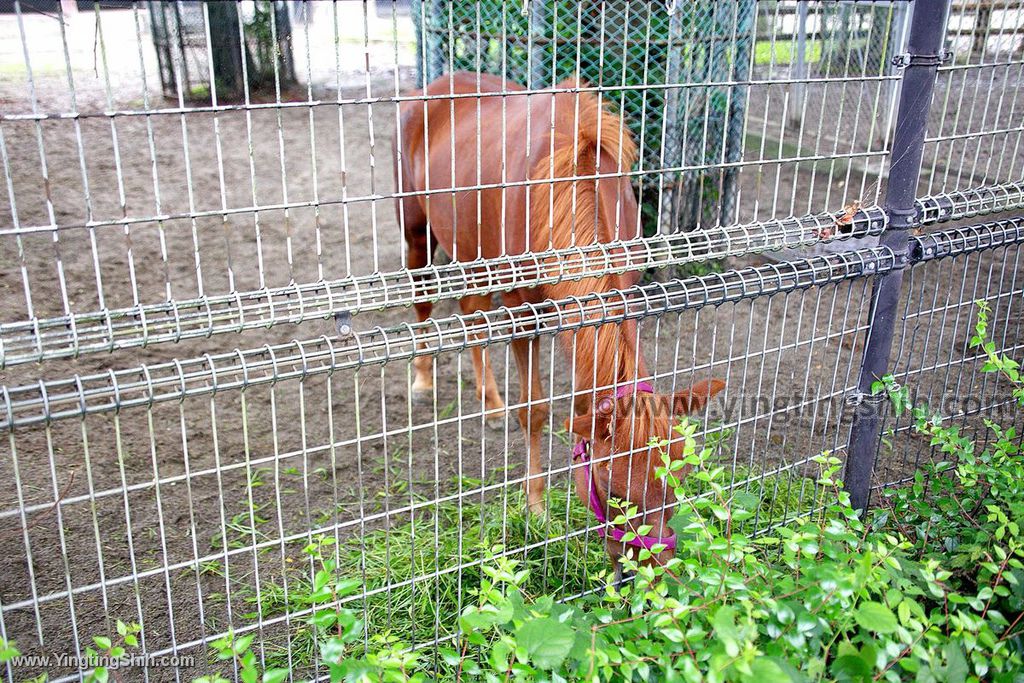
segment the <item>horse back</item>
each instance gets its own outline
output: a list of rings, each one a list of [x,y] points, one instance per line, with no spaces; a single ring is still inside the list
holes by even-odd
[[[489,74],[458,72],[440,77],[418,93],[426,98],[406,101],[400,105],[400,129],[396,144],[402,170],[401,189],[414,194],[419,208],[429,220],[436,242],[457,260],[470,260],[568,246],[568,239],[579,245],[631,238],[637,233],[635,196],[627,178],[605,178],[598,181],[579,181],[570,199],[575,211],[581,198],[596,185],[597,197],[592,197],[593,211],[602,213],[606,224],[588,232],[586,223],[569,216],[567,182],[535,184],[539,180],[628,171],[637,152],[634,144],[620,117],[610,112],[593,92],[572,92],[578,83],[569,80],[551,91],[527,94],[523,86]],[[563,197],[565,219],[552,221],[552,199]]]
[[[396,146],[402,171],[401,190],[419,193],[415,198],[428,217],[435,239],[447,253],[460,261],[526,252],[526,191],[523,184],[529,177],[531,158],[537,158],[537,149],[546,148],[551,126],[540,125],[545,111],[550,112],[550,94],[525,95],[523,86],[489,74],[458,72],[442,76],[417,93],[427,99],[404,101],[400,106],[400,128]]]

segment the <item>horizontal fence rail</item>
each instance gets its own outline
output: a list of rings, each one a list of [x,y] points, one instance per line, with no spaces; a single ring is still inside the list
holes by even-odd
[[[214,393],[302,377],[498,343],[660,315],[674,311],[707,307],[737,300],[771,295],[883,272],[892,267],[892,256],[886,249],[867,249],[686,279],[556,301],[436,319],[386,330],[380,329],[354,334],[351,339],[336,342],[328,337],[189,360],[73,378],[20,387],[4,387],[1,430],[89,414]]]
[[[441,301],[610,274],[642,271],[745,254],[809,246],[838,238],[861,238],[879,234],[884,227],[879,209],[864,209],[839,228],[836,215],[823,214],[756,224],[725,227],[696,232],[682,232],[490,259],[454,262],[449,264],[375,274],[331,282],[191,300],[12,324],[0,324],[0,366],[170,342],[329,317],[340,312],[354,314],[400,306],[410,306],[419,301]]]
[[[434,301],[495,293],[507,290],[607,274],[640,271],[747,254],[808,247],[837,238],[854,239],[878,235],[885,227],[881,208],[860,209],[840,230],[833,214],[822,214],[770,222],[677,233],[492,259],[484,259],[349,278],[342,280],[183,300],[55,318],[0,324],[0,368],[16,364],[126,349],[316,319],[326,319],[342,311],[351,315],[429,300]],[[919,223],[926,225],[1024,208],[1024,184],[1015,184],[918,199]]]
[[[350,339],[322,338],[205,357],[17,387],[4,387],[1,430],[140,406],[344,370],[538,336],[573,331],[580,328],[656,316],[680,310],[704,308],[741,299],[766,296],[860,277],[880,275],[893,268],[893,255],[886,247],[842,252],[829,256],[744,269],[665,283],[658,283],[570,300],[551,301],[463,316],[459,315],[396,328],[354,333]],[[951,229],[911,238],[910,261],[916,263],[1024,243],[1024,217]]]
[[[1004,185],[964,190],[946,194],[922,197],[917,199],[916,204],[919,222],[924,225],[940,222],[966,219],[993,213],[1024,210],[1024,183],[1011,183]]]

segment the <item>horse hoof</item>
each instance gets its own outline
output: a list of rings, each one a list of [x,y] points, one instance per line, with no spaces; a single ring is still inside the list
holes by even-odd
[[[529,503],[527,507],[527,511],[530,516],[542,521],[546,518],[547,510],[544,500],[540,500]]]
[[[503,431],[506,423],[503,415],[499,414],[493,414],[491,415],[485,415],[484,423],[487,428],[496,432]],[[509,427],[510,432],[514,427],[514,423],[510,422]]]
[[[429,405],[433,403],[433,388],[416,388],[414,387],[411,394],[411,400],[414,405]]]

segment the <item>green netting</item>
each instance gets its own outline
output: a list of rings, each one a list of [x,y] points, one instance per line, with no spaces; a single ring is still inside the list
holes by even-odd
[[[653,171],[680,166],[711,167],[740,159],[745,88],[726,84],[748,79],[754,14],[754,0],[681,2],[672,15],[662,3],[634,0],[529,2],[524,15],[522,2],[425,0],[411,4],[417,28],[420,82],[429,81],[451,69],[495,73],[533,88],[545,88],[579,73],[584,80],[609,89],[605,94],[625,115],[643,150],[640,169]],[[733,196],[734,172],[704,167],[689,174],[644,174],[644,184],[683,189],[682,216],[677,205],[669,221],[686,225],[725,218]],[[664,85],[701,84],[696,87],[668,88]],[[680,204],[679,192],[670,203]]]

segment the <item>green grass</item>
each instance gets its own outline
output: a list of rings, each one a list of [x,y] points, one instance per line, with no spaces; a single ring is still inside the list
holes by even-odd
[[[482,575],[480,563],[488,558],[488,550],[497,544],[509,549],[536,546],[510,553],[531,573],[523,589],[526,596],[575,594],[601,585],[602,575],[610,569],[602,544],[594,533],[565,538],[567,534],[594,524],[589,512],[563,484],[554,485],[547,491],[548,515],[545,520],[527,515],[521,489],[490,491],[483,502],[474,494],[422,509],[411,521],[340,542],[336,547],[339,574],[342,578],[365,578],[365,591],[391,588],[344,605],[362,614],[369,637],[397,635],[405,642],[424,643],[453,633],[460,610],[473,601]],[[807,511],[814,506],[815,481],[791,472],[759,479],[760,469],[735,468],[735,496],[744,496],[757,517],[745,523],[760,529]],[[312,586],[307,562],[296,562],[287,580],[287,599],[282,583],[262,580],[260,607],[265,618],[308,609]],[[291,666],[307,666],[313,659],[319,635],[315,626],[294,619],[289,639],[278,638],[266,643],[267,666],[288,666],[287,649],[291,650]],[[732,469],[731,457],[723,446],[716,455],[722,467]],[[479,489],[479,480],[463,479],[462,489]],[[696,479],[690,479],[686,488],[694,494],[700,493]],[[681,525],[686,517],[685,506],[672,525]],[[255,607],[255,592],[248,588],[249,599]],[[728,442],[728,430],[717,441]],[[245,616],[255,621],[255,611]]]
[[[778,40],[773,43],[769,41],[759,41],[755,43],[755,65],[789,65],[796,59],[797,45],[794,40]],[[809,40],[806,44],[806,63],[818,62],[822,59],[823,42],[819,40]]]
[[[591,578],[608,567],[602,545],[596,542],[585,542],[584,535],[566,539],[567,532],[580,529],[591,523],[586,510],[574,499],[568,507],[570,517],[566,525],[567,490],[563,485],[548,490],[548,519],[527,516],[521,489],[491,492],[483,503],[473,495],[426,508],[410,522],[367,533],[362,539],[349,539],[336,546],[341,577],[366,577],[366,592],[392,585],[391,589],[345,605],[363,613],[369,637],[394,633],[418,643],[452,633],[460,610],[473,595],[482,575],[480,564],[487,556],[487,549],[499,543],[508,548],[537,546],[514,554],[532,573],[526,590],[538,595],[547,592],[570,594],[594,587]],[[288,578],[288,599],[281,584],[262,581],[260,602],[264,618],[307,608],[311,587],[307,566],[302,563]],[[311,662],[316,636],[313,626],[301,624],[292,631],[290,643],[293,665]],[[268,647],[268,665],[286,666],[284,642]],[[478,489],[479,481],[464,480],[463,486]],[[249,588],[250,601],[255,605],[255,593]]]

